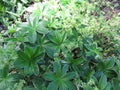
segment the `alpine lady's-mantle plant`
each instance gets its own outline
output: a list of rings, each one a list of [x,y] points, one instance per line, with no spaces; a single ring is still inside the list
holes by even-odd
[[[0,58],[0,62],[2,62],[1,58],[5,59],[6,63],[0,66],[1,73],[0,74],[0,86],[1,90],[119,90],[120,86],[119,84],[120,78],[120,55],[119,57],[120,49],[120,39],[116,39],[116,37],[119,38],[119,34],[116,32],[119,32],[119,20],[118,22],[119,17],[115,14],[110,20],[106,21],[104,16],[98,7],[97,2],[93,3],[88,2],[88,0],[51,0],[36,4],[36,10],[28,17],[27,22],[22,22],[16,25],[16,31],[12,33],[8,32],[9,38],[5,38],[4,45],[5,46],[1,46],[0,51],[7,54],[1,54]],[[99,12],[98,15],[95,15],[95,11]],[[15,87],[13,89],[11,85]],[[11,44],[13,41],[14,45]]]

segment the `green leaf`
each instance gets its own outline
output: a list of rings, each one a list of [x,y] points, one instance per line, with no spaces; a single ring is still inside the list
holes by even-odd
[[[76,90],[75,85],[69,81],[66,82],[68,88],[70,89],[68,90]]]
[[[120,68],[120,60],[116,60],[116,63],[119,68]]]
[[[18,67],[22,67],[27,64],[30,59],[28,55],[22,51],[18,51],[18,58],[15,62],[15,66]]]
[[[26,46],[24,50],[24,52],[30,59],[31,57],[32,56],[34,52],[33,53],[33,48],[29,46]]]
[[[38,63],[34,64],[32,65],[34,66],[30,66],[33,68],[33,72],[35,75],[39,75],[39,68],[37,64]]]
[[[99,82],[99,84],[100,90],[102,90],[106,87],[107,83],[107,79],[106,75],[103,74],[100,79]]]
[[[54,80],[53,82],[51,82],[48,86],[47,90],[58,90],[58,86]]]
[[[73,59],[73,64],[76,65],[82,64],[81,63],[85,60],[82,58],[78,58],[74,60]]]
[[[30,31],[28,35],[28,39],[30,41],[28,42],[35,43],[37,39],[37,35],[36,31]]]
[[[24,68],[24,73],[27,74],[33,74],[38,75],[39,73],[39,68],[37,63],[40,61],[40,60],[41,59],[34,55],[34,54],[38,55],[39,54],[40,55],[42,53],[39,53],[37,54],[36,48],[37,49],[35,46],[34,48],[26,45],[24,51],[24,53],[22,50],[18,52],[18,60],[16,60],[15,65],[16,67],[20,68]]]
[[[67,36],[65,32],[56,31],[52,31],[54,32],[49,33],[48,38],[51,42],[59,46],[61,46],[62,43],[66,40]]]
[[[34,50],[34,54],[32,56],[37,59],[37,58],[40,59],[44,53],[44,51],[40,46],[36,46],[35,48],[34,46],[33,52]]]
[[[37,32],[41,34],[45,34],[49,33],[49,30],[46,28],[42,26],[41,25],[39,29],[37,29]]]
[[[11,87],[12,84],[13,86],[13,82],[14,80],[12,76],[12,75],[9,74],[9,66],[8,65],[6,66],[2,69],[0,69],[0,90],[8,90],[6,89]]]
[[[113,57],[109,58],[111,59],[106,60],[106,68],[109,69],[113,67],[115,63],[115,61]]]
[[[67,72],[69,68],[70,67],[66,64],[65,64],[62,69],[62,73],[64,76]]]
[[[5,66],[4,67],[4,68],[0,70],[0,77],[7,77],[7,76],[9,72],[9,66],[7,65]]]
[[[43,81],[39,78],[38,77],[34,77],[34,79],[32,81],[33,84],[36,89],[41,90],[42,88]]]
[[[108,82],[104,90],[111,90],[111,84],[109,83]]]
[[[45,34],[49,33],[49,31],[47,27],[48,23],[47,21],[41,21],[38,29],[37,28],[37,32],[41,34]]]
[[[67,73],[64,77],[65,79],[70,80],[74,78],[75,76],[75,72],[71,72]]]
[[[117,79],[113,79],[112,84],[113,82],[113,90],[119,90],[120,88],[119,80]]]
[[[43,76],[46,80],[51,81],[55,80],[55,76],[54,76],[53,72],[46,72]]]
[[[49,57],[54,58],[55,48],[49,47],[51,46],[46,45],[45,48],[46,48],[46,52]]]
[[[39,25],[39,17],[37,17],[37,16],[33,18],[32,16],[31,16],[33,20],[32,19],[33,24],[33,28],[34,26],[36,30],[37,29]]]
[[[53,64],[53,68],[54,72],[59,73],[61,72],[61,63],[60,62],[56,62]]]
[[[27,76],[27,74],[30,75],[34,74],[37,75],[39,74],[39,68],[37,64],[35,63],[30,63],[32,62],[29,63],[28,61],[28,65],[24,66],[24,72]]]

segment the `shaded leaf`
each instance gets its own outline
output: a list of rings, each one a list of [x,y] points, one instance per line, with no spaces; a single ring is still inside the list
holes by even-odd
[[[99,82],[99,86],[101,90],[102,90],[106,87],[107,83],[107,77],[103,74],[100,79]]]
[[[51,81],[55,80],[54,74],[51,72],[46,72],[43,76],[46,80]]]
[[[48,89],[46,90],[58,90],[58,84],[57,86],[56,82],[52,81],[54,82],[52,82],[48,85]]]
[[[70,80],[74,78],[75,76],[75,72],[70,72],[65,75],[65,79]]]

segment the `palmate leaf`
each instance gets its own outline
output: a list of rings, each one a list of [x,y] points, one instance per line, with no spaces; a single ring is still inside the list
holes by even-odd
[[[34,73],[34,74],[38,75],[39,74],[39,70],[37,62],[38,63],[41,59],[42,57],[40,56],[44,53],[42,52],[40,47],[34,47],[34,48],[29,46],[25,46],[25,47],[24,51],[19,51],[18,54],[18,59],[15,63],[15,66],[20,68],[24,68],[24,73],[26,74],[30,74],[30,75]]]
[[[48,36],[48,39],[55,44],[59,46],[63,43],[64,43],[67,37],[67,34],[64,32],[56,31],[51,32]]]
[[[58,46],[54,46],[56,45],[49,43],[51,44],[46,44],[45,46],[46,52],[49,57],[54,58],[55,54],[59,54],[60,50],[60,47]]]
[[[39,22],[39,18],[35,17],[35,18],[30,17],[26,20],[29,21],[27,23],[23,23],[19,25],[20,30],[17,32],[21,32],[19,33],[21,34],[28,39],[28,42],[33,43],[35,43],[37,39],[37,29],[39,32],[40,27],[39,29],[40,25]]]
[[[10,86],[14,84],[13,83],[14,79],[13,79],[12,75],[9,74],[9,66],[5,66],[4,68],[0,70],[0,88],[1,90],[5,90],[12,87]]]
[[[65,42],[67,37],[66,34],[66,33],[59,32],[55,31],[56,32],[52,32],[47,35],[48,39],[49,39],[49,43],[48,43],[45,45],[46,51],[49,57],[50,57],[54,58],[56,54],[57,55],[58,55],[60,51],[65,45],[65,43],[63,42]]]
[[[50,89],[54,90],[58,90],[59,87],[59,90],[69,90],[67,89],[71,90],[75,90],[75,88],[74,84],[71,83],[73,82],[69,81],[75,77],[75,73],[73,72],[68,72],[67,74],[68,68],[69,70],[68,65],[64,65],[63,68],[60,62],[55,62],[53,65],[53,71],[55,72],[48,72],[50,73],[46,72],[44,75],[44,78],[49,81],[51,81],[48,86],[48,90],[52,90]]]
[[[41,34],[45,34],[49,33],[49,31],[47,27],[48,23],[47,21],[40,21],[40,24],[38,30],[37,28],[37,32]]]
[[[33,48],[29,46],[25,46],[24,50],[25,51],[20,54],[24,53],[25,56],[25,53],[27,57],[28,55],[29,59],[34,53],[34,49]],[[23,55],[22,54],[22,56],[23,56]]]

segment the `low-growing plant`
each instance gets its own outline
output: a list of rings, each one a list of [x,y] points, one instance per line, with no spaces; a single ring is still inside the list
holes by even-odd
[[[0,57],[0,62],[5,62],[5,64],[1,64],[0,83],[0,89],[3,90],[119,90],[120,86],[119,84],[120,76],[120,55],[119,57],[120,49],[120,42],[119,44],[120,38],[118,33],[119,31],[119,26],[118,15],[113,15],[112,19],[106,20],[103,14],[101,12],[99,16],[94,14],[98,6],[93,3],[88,2],[88,0],[49,0],[44,2],[36,4],[38,8],[28,17],[26,22],[21,22],[20,24],[11,26],[5,34],[9,36],[6,38],[1,36],[1,40]],[[15,87],[12,89],[11,85]]]

